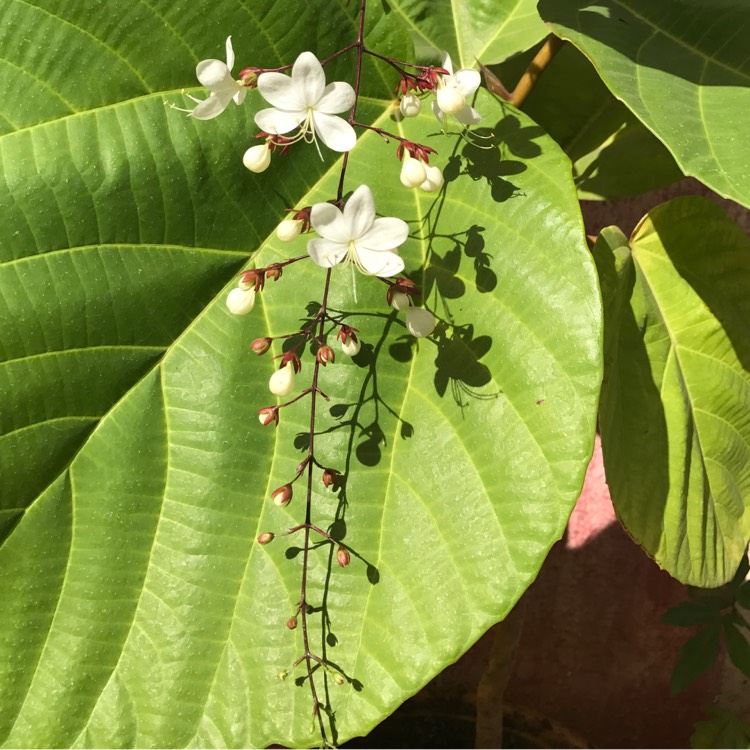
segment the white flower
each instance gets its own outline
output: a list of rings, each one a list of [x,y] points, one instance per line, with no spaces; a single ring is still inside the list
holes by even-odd
[[[271,151],[267,144],[262,144],[251,147],[247,149],[243,156],[243,163],[246,168],[255,173],[260,173],[266,170],[270,164],[271,158]]]
[[[210,96],[203,101],[191,96],[189,97],[198,104],[189,114],[193,117],[200,120],[206,120],[214,118],[226,109],[232,99],[237,105],[241,104],[247,94],[247,88],[241,81],[237,81],[232,78],[231,73],[235,58],[230,37],[226,41],[226,52],[227,60],[226,64],[216,59],[201,60],[196,67],[196,74],[200,83],[210,90]]]
[[[422,308],[413,307],[409,307],[406,313],[406,326],[410,334],[416,337],[420,338],[428,336],[433,332],[437,322],[434,316],[429,311]]]
[[[400,176],[400,181],[405,187],[412,188],[418,187],[425,181],[427,176],[424,165],[417,158],[412,158],[408,152],[405,151]]]
[[[444,179],[443,174],[439,167],[427,165],[425,169],[426,176],[424,181],[418,186],[424,191],[429,193],[438,191],[444,183]]]
[[[345,152],[352,149],[356,141],[356,135],[351,125],[343,119],[334,115],[350,110],[355,100],[354,88],[346,82],[336,82],[326,85],[324,71],[318,59],[310,52],[303,52],[298,57],[292,67],[291,77],[278,72],[265,72],[258,77],[257,86],[260,93],[273,106],[258,112],[255,116],[255,122],[264,132],[274,135],[287,133],[299,127],[301,132],[292,139],[317,143],[318,135],[323,143],[334,151]]]
[[[229,292],[226,301],[226,305],[230,312],[236,315],[245,315],[251,312],[254,306],[256,293],[253,289],[244,289],[237,287]]]
[[[408,93],[403,95],[400,101],[400,105],[399,105],[402,116],[407,117],[414,117],[420,114],[422,104],[419,97],[412,93]]]
[[[346,204],[343,212],[331,203],[320,203],[313,206],[311,212],[311,226],[321,237],[307,241],[307,250],[314,262],[323,267],[331,267],[345,261],[351,261],[362,273],[384,277],[397,275],[404,269],[404,262],[395,251],[408,237],[408,225],[403,220],[391,217],[375,218],[375,208],[373,195],[368,185],[361,185],[354,192]]]
[[[271,393],[277,396],[287,396],[294,390],[295,378],[294,368],[289,362],[273,373],[269,380],[269,389]]]
[[[481,82],[481,77],[478,71],[470,69],[462,69],[454,74],[450,56],[446,52],[442,66],[450,74],[440,76],[440,80],[436,94],[436,98],[432,103],[432,111],[441,123],[445,114],[452,115],[461,123],[465,125],[476,125],[483,119],[473,108],[466,103],[468,98],[475,93]]]

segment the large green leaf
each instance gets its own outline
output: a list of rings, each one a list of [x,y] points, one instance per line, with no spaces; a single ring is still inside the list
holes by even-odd
[[[615,227],[603,231],[594,249],[605,303],[605,374],[600,412],[600,425],[607,478],[618,515],[632,535],[659,564],[682,582],[713,588],[731,579],[745,550],[750,533],[750,423],[747,409],[750,397],[750,241],[716,204],[703,198],[691,197],[674,200],[650,211],[629,240]]]
[[[459,64],[469,67],[473,66],[476,58],[487,64],[499,62],[531,46],[547,35],[547,31],[536,9],[536,0],[390,0],[389,4],[402,18],[411,31],[420,52],[434,55],[436,51],[447,51],[453,58],[454,68]]]
[[[643,193],[680,179],[682,174],[668,151],[607,88],[587,58],[571,44],[565,44],[539,79],[521,108],[546,130],[561,146],[573,163],[573,172],[580,199],[587,200],[612,200]],[[535,48],[502,64],[495,69],[504,85],[512,90],[536,52]]]
[[[272,401],[266,386],[273,363],[249,354],[248,339],[294,331],[322,292],[324,272],[301,262],[265,290],[249,319],[230,316],[223,300],[249,255],[259,249],[259,264],[304,252],[304,239],[290,249],[272,234],[285,208],[333,198],[341,161],[299,145],[260,176],[244,171],[239,156],[253,138],[257,93],[211,122],[198,122],[164,105],[183,102],[179,87],[192,85],[195,60],[220,55],[225,35],[232,32],[239,65],[277,65],[310,48],[322,57],[354,39],[353,11],[332,3],[227,2],[219,13],[207,3],[167,0],[108,5],[106,14],[85,5],[6,1],[1,46],[7,90],[26,91],[0,139],[2,170],[0,365],[3,536],[0,575],[4,612],[0,629],[0,737],[7,746],[244,746],[312,744],[309,690],[274,678],[301,654],[300,636],[283,626],[300,595],[300,559],[294,537],[261,548],[253,541],[260,530],[282,531],[305,516],[299,497],[283,510],[269,503],[269,490],[291,478],[309,418],[306,400],[284,411],[279,429],[259,426],[256,409]],[[433,196],[400,187],[394,148],[372,132],[363,133],[350,161],[346,191],[365,181],[374,188],[379,212],[408,219],[413,232],[402,253],[442,322],[432,339],[415,342],[385,304],[383,284],[335,269],[330,301],[360,330],[365,345],[358,357],[325,368],[321,385],[332,397],[317,422],[319,460],[347,472],[345,490],[338,495],[314,487],[314,520],[353,547],[352,565],[340,570],[326,547],[312,552],[308,595],[323,608],[311,616],[314,647],[347,674],[349,684],[325,686],[339,740],[367,731],[504,616],[535,576],[551,544],[562,534],[592,448],[600,369],[600,310],[595,272],[585,246],[567,159],[533,124],[482,94],[476,105],[487,117],[479,147],[436,132],[431,116],[396,124],[390,99],[394,82],[383,68],[367,68],[359,118],[433,144],[447,176],[445,191]],[[372,5],[369,46],[407,56],[398,29]],[[17,29],[38,29],[46,45],[32,49]],[[351,56],[336,61],[335,75],[352,79]],[[307,354],[300,379],[311,377]],[[46,85],[28,89],[32,75]]]
[[[720,194],[750,206],[750,149],[746,148],[742,138],[750,105],[750,63],[746,41],[750,32],[750,3],[731,0],[595,0],[540,0],[539,12],[557,34],[572,41],[592,60],[607,85],[668,148],[685,174],[696,177]]]

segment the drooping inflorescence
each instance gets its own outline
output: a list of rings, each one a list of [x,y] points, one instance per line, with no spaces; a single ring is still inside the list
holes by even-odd
[[[271,492],[272,504],[284,509],[293,502],[295,484],[302,479],[306,484],[304,521],[283,534],[303,533],[301,597],[285,626],[292,630],[301,624],[304,654],[292,666],[304,665],[313,703],[313,715],[325,742],[326,732],[321,714],[331,709],[320,702],[314,673],[329,674],[337,685],[349,679],[312,650],[307,619],[313,609],[307,594],[308,558],[317,541],[329,545],[339,566],[346,569],[352,561],[351,549],[312,521],[312,484],[319,471],[324,489],[339,491],[345,478],[340,470],[319,464],[315,451],[316,404],[319,397],[329,400],[320,383],[321,368],[336,364],[336,352],[326,341],[334,331],[340,354],[356,358],[363,345],[356,328],[345,322],[346,315],[332,313],[327,302],[336,268],[347,265],[386,284],[385,303],[403,314],[405,329],[416,338],[429,338],[438,323],[432,312],[414,303],[420,293],[414,281],[402,275],[406,264],[399,251],[410,235],[407,223],[399,217],[377,217],[375,196],[368,184],[358,184],[345,201],[344,185],[349,152],[357,145],[356,129],[375,131],[387,143],[398,142],[394,156],[401,162],[400,181],[405,187],[432,193],[444,188],[442,169],[429,160],[438,153],[432,148],[356,120],[362,57],[367,54],[384,61],[398,72],[399,112],[404,119],[420,115],[424,97],[432,97],[432,111],[443,125],[452,116],[463,126],[476,125],[482,118],[468,103],[480,84],[479,72],[465,68],[454,73],[451,60],[446,53],[441,67],[417,65],[394,60],[366,48],[364,41],[365,0],[361,0],[357,41],[321,61],[310,51],[302,51],[293,63],[273,69],[246,67],[235,80],[232,74],[235,58],[230,36],[226,42],[226,63],[213,59],[201,61],[195,69],[200,83],[210,92],[204,101],[191,96],[196,105],[188,114],[203,121],[220,115],[233,100],[239,106],[252,88],[270,105],[255,113],[259,143],[246,149],[241,160],[250,172],[261,173],[271,166],[274,153],[283,156],[299,144],[314,144],[320,154],[322,146],[344,154],[337,195],[324,202],[292,209],[276,228],[277,239],[292,246],[305,234],[305,252],[268,266],[244,270],[225,300],[228,311],[235,315],[249,315],[268,281],[279,282],[288,267],[308,259],[326,271],[318,311],[297,331],[279,336],[263,335],[250,343],[251,352],[262,357],[270,352],[276,342],[285,341],[284,351],[273,358],[279,362],[269,377],[268,390],[282,402],[259,408],[258,416],[261,426],[278,426],[282,409],[309,397],[310,421],[306,452],[291,478]],[[324,66],[333,59],[350,51],[357,53],[353,85],[344,81],[326,82]],[[309,349],[314,355],[308,385],[295,395],[303,365],[302,358]],[[269,545],[277,535],[266,530],[257,537],[258,545]],[[279,678],[284,680],[291,670],[281,670]]]

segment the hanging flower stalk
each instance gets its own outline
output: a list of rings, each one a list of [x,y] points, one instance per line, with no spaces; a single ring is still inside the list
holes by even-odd
[[[303,653],[290,668],[304,667],[312,701],[313,721],[327,743],[324,713],[332,714],[321,701],[315,679],[318,669],[340,685],[348,679],[312,649],[309,616],[316,603],[308,600],[308,569],[314,543],[327,544],[341,569],[351,566],[351,550],[313,522],[313,484],[319,471],[325,489],[340,489],[343,478],[339,470],[321,464],[316,457],[315,434],[318,399],[330,400],[321,387],[321,367],[335,366],[336,352],[326,342],[326,329],[336,329],[341,353],[355,358],[363,345],[357,330],[329,311],[329,294],[337,265],[350,265],[364,275],[375,277],[387,285],[386,303],[405,314],[405,328],[418,339],[430,336],[438,322],[431,312],[413,303],[420,293],[413,281],[401,276],[406,264],[398,251],[408,238],[408,224],[398,217],[377,217],[375,196],[367,184],[358,185],[344,201],[349,152],[356,146],[356,129],[375,131],[387,143],[398,142],[394,155],[402,162],[400,181],[404,186],[434,193],[443,188],[443,173],[429,158],[438,155],[434,149],[356,120],[364,54],[383,60],[399,73],[400,111],[405,118],[419,115],[422,96],[436,96],[431,107],[440,121],[450,114],[464,125],[477,124],[482,118],[467,102],[479,84],[479,73],[463,69],[454,74],[451,59],[446,53],[442,67],[421,66],[392,59],[366,48],[364,42],[365,0],[360,0],[357,40],[320,62],[311,51],[303,51],[292,64],[273,69],[245,68],[233,79],[234,54],[230,36],[226,43],[226,63],[214,59],[201,61],[195,70],[199,81],[210,93],[205,100],[190,97],[197,105],[188,114],[203,121],[220,115],[232,101],[240,105],[252,87],[272,106],[259,110],[254,117],[262,142],[245,150],[242,163],[252,172],[261,173],[270,167],[275,153],[282,157],[299,144],[314,144],[320,155],[320,145],[344,154],[335,199],[290,211],[290,215],[278,225],[276,235],[283,242],[295,242],[303,234],[315,233],[306,242],[306,253],[260,268],[244,270],[225,301],[230,313],[247,316],[269,281],[278,282],[290,266],[308,259],[325,270],[320,308],[300,330],[280,336],[256,338],[249,347],[258,357],[268,354],[276,341],[287,341],[286,351],[272,358],[279,361],[268,381],[271,394],[285,401],[259,408],[258,417],[262,427],[278,426],[283,409],[309,397],[310,413],[307,451],[290,479],[271,492],[270,501],[281,509],[293,504],[297,482],[304,484],[304,521],[286,531],[282,535],[302,534],[301,576],[299,601],[285,624],[289,630],[301,630]],[[351,50],[356,52],[354,84],[342,81],[326,82],[324,64]],[[311,347],[315,353],[309,385],[293,396],[303,369],[302,355]],[[273,542],[277,534],[264,530],[256,540],[263,547]],[[281,670],[277,675],[284,680],[291,670]]]

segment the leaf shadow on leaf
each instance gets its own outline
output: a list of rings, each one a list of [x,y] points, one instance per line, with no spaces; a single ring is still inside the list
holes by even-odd
[[[636,270],[628,248],[627,258],[619,267],[616,255],[622,248],[611,247],[601,235],[593,250],[602,293],[604,317],[604,368],[599,419],[604,464],[613,503],[618,517],[629,532],[652,557],[662,544],[663,524],[656,521],[664,517],[670,488],[669,479],[666,418],[659,388],[655,381],[644,337],[648,323],[647,319],[637,320],[630,302],[635,290]],[[689,475],[689,464],[685,468],[685,476]],[[690,450],[685,461],[690,462]]]
[[[745,58],[743,43],[717,45],[713,40],[739,38],[737,30],[747,23],[745,5],[728,0],[701,5],[697,2],[692,12],[678,13],[679,3],[673,3],[672,14],[668,7],[660,12],[662,16],[670,19],[669,29],[664,27],[655,13],[653,22],[630,10],[619,0],[599,0],[594,8],[589,0],[574,0],[564,3],[554,0],[539,0],[538,12],[546,22],[582,31],[586,36],[607,47],[610,51],[629,58],[635,65],[663,71],[669,74],[702,86],[747,86],[747,77],[742,70]],[[696,30],[703,29],[706,24],[711,27],[712,34],[697,34]]]
[[[649,211],[649,217],[674,268],[689,285],[719,322],[724,332],[731,342],[733,350],[746,371],[750,371],[750,298],[748,291],[750,279],[750,243],[740,227],[732,222],[723,209],[708,199],[698,196],[685,196],[663,204],[664,208]],[[731,232],[725,241],[725,246],[718,246],[714,252],[708,253],[705,246],[698,242],[689,248],[684,242],[686,223],[692,224],[697,237],[709,238]],[[681,210],[684,220],[676,221],[672,212]]]
[[[330,655],[339,642],[334,630],[329,604],[331,578],[337,565],[337,548],[341,546],[348,550],[351,556],[365,566],[365,575],[370,586],[380,583],[380,572],[374,563],[368,560],[354,548],[345,543],[347,532],[346,514],[348,506],[348,480],[353,459],[367,466],[377,465],[382,458],[381,445],[386,446],[386,435],[380,424],[381,408],[398,420],[402,437],[414,435],[414,426],[402,420],[395,409],[389,406],[378,390],[378,363],[392,327],[396,322],[397,314],[395,310],[390,314],[369,314],[368,317],[383,318],[382,332],[375,344],[363,343],[359,353],[350,360],[365,371],[358,398],[352,403],[339,403],[331,405],[329,413],[338,423],[322,432],[328,433],[341,430],[348,430],[344,465],[333,489],[339,497],[333,520],[326,531],[336,543],[324,540],[315,547],[329,546],[321,605],[313,610],[322,617],[320,652],[324,663],[333,669],[358,692],[365,690],[365,685],[359,678],[344,671]],[[323,709],[328,717],[332,744],[337,745],[338,737],[335,713],[332,708],[330,680],[336,677],[323,670]],[[349,312],[331,310],[342,318],[349,317]],[[372,408],[373,417],[364,418],[363,414]],[[299,553],[292,548],[290,552],[295,555]]]

